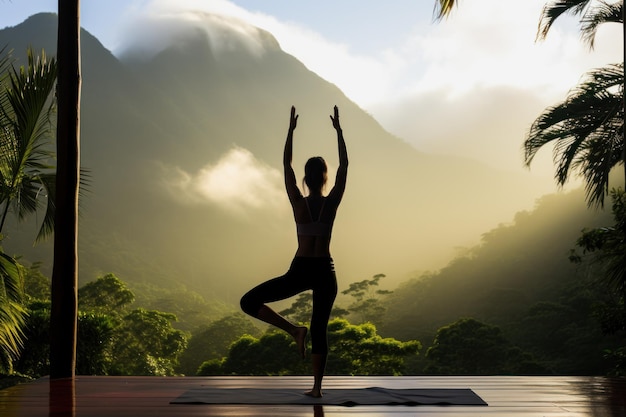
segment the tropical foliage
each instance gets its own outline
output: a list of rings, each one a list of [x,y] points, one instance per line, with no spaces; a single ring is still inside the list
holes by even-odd
[[[432,346],[427,349],[426,356],[428,363],[425,373],[446,375],[453,374],[471,375],[518,374],[533,374],[550,373],[547,369],[543,368],[530,354],[515,346],[506,339],[499,327],[486,324],[473,319],[463,318],[438,330]]]
[[[102,314],[80,312],[77,317],[78,325],[78,336],[76,373],[83,375],[106,375],[110,366],[111,358],[110,352],[115,330],[118,325],[112,317]],[[15,370],[21,374],[28,375],[36,378],[50,374],[50,300],[43,302],[33,302],[28,305],[28,316],[26,320],[25,333],[26,343],[14,365]]]
[[[94,281],[87,283],[79,289],[79,308],[86,310],[95,311],[104,313],[108,311],[122,311],[135,300],[134,294],[114,273],[109,273]]]
[[[622,188],[611,190],[612,210],[615,225],[599,227],[591,229],[584,229],[577,242],[577,246],[583,251],[582,256],[573,251],[571,260],[580,264],[586,257],[592,274],[598,277],[597,285],[606,289],[606,297],[596,304],[595,313],[599,321],[604,334],[624,334],[626,330],[626,194]],[[614,349],[607,349],[606,353],[607,359],[613,363],[614,367],[610,373],[614,375],[626,375],[626,345],[622,345]]]
[[[334,319],[329,322],[328,335],[330,349],[327,366],[327,374],[350,375],[402,375],[405,369],[405,359],[418,354],[421,344],[417,341],[402,342],[391,338],[384,338],[377,334],[376,327],[370,323],[354,325],[343,319]],[[310,373],[309,363],[300,359],[292,337],[283,332],[271,329],[258,338],[250,335],[243,335],[231,345],[226,357],[207,361],[201,365],[197,375],[297,375]]]
[[[612,211],[614,219],[614,226],[602,227],[591,229],[584,229],[582,234],[577,241],[577,246],[583,250],[583,254],[589,254],[591,258],[590,262],[598,266],[602,271],[601,275],[608,286],[622,294],[626,291],[626,194],[622,188],[612,189],[610,194],[612,199]],[[575,256],[573,261],[581,261],[583,257]]]
[[[114,375],[175,375],[174,369],[177,364],[177,358],[184,350],[187,344],[187,336],[182,332],[173,328],[171,323],[177,320],[176,316],[170,313],[139,308],[133,310],[123,317],[121,324],[116,331],[112,344],[111,360],[108,373]]]
[[[52,171],[50,145],[52,132],[50,117],[54,110],[54,102],[51,97],[56,78],[56,60],[48,60],[44,52],[37,57],[28,49],[28,66],[17,69],[12,66],[10,58],[2,49],[0,61],[0,238],[8,214],[11,208],[18,219],[37,212],[43,204],[46,208],[38,239],[46,236],[52,229],[54,210],[54,175]],[[18,357],[23,341],[23,328],[26,311],[23,305],[23,270],[15,260],[0,250],[0,370],[11,372],[13,361]]]
[[[23,328],[26,312],[22,304],[23,296],[23,280],[21,272],[17,264],[14,259],[0,252],[0,372],[10,373],[12,370],[12,363],[18,356],[23,343]]]
[[[245,334],[259,338],[263,332],[253,324],[249,317],[239,312],[237,312],[213,321],[203,328],[196,331],[190,339],[187,348],[179,357],[179,364],[176,369],[179,373],[187,375],[195,375],[202,363],[211,360],[220,360],[228,355],[230,345]]]
[[[0,234],[3,230],[10,208],[20,220],[29,215],[35,213],[44,203],[46,208],[38,238],[38,240],[52,233],[54,220],[54,164],[53,144],[54,132],[51,119],[55,109],[55,104],[51,97],[56,81],[57,63],[54,58],[48,59],[43,51],[40,56],[35,56],[30,48],[27,53],[28,65],[16,69],[12,67],[6,73],[6,77],[3,81],[0,102],[0,206],[2,210],[0,217]]]
[[[346,319],[335,319],[329,323],[329,337],[330,350],[327,368],[329,373],[345,375],[401,375],[405,373],[405,359],[417,356],[422,346],[418,340],[411,340],[404,342],[388,337],[383,337],[378,334],[375,326],[371,323],[366,323],[359,325],[350,324]]]
[[[342,294],[351,296],[353,300],[347,307],[347,311],[350,315],[350,318],[353,323],[364,323],[368,322],[376,324],[380,323],[386,311],[384,300],[385,296],[390,295],[392,291],[373,288],[378,287],[381,279],[385,278],[385,274],[376,274],[370,279],[351,283],[348,288],[342,292]]]
[[[562,15],[569,13],[580,16],[580,30],[583,41],[593,48],[598,28],[603,24],[608,23],[623,23],[623,1],[609,2],[602,0],[558,0],[547,2],[541,14],[537,35],[537,39],[545,39],[550,29],[556,20]]]
[[[177,319],[174,314],[142,308],[130,309],[135,294],[115,274],[109,273],[81,287],[78,293],[84,295],[78,317],[78,333],[76,373],[92,375],[175,375],[179,356],[187,345],[187,334],[171,326]],[[36,377],[50,374],[50,299],[37,300],[34,294],[27,294],[29,300],[33,300],[27,306],[29,313],[25,332],[26,342],[19,358],[15,364],[16,371]],[[28,288],[39,289],[40,274],[31,271],[26,277]],[[38,285],[30,285],[29,280],[35,280]]]
[[[526,163],[530,164],[537,150],[548,143],[554,143],[557,183],[562,186],[567,180],[572,170],[578,171],[585,181],[586,199],[589,206],[603,207],[605,197],[611,193],[615,226],[584,230],[577,243],[584,253],[592,253],[593,275],[599,285],[606,285],[609,300],[601,303],[596,309],[604,332],[610,334],[626,331],[626,282],[625,277],[626,265],[624,191],[616,188],[609,192],[609,180],[615,167],[622,165],[623,180],[626,180],[626,145],[624,141],[624,62],[591,71],[563,102],[547,109],[533,123],[525,143]],[[546,4],[539,24],[538,39],[545,38],[556,19],[565,13],[570,13],[580,16],[580,28],[583,41],[593,49],[598,28],[607,23],[620,23],[624,32],[624,1],[609,2],[601,0],[552,1]],[[626,366],[625,355],[626,349],[622,341],[622,346],[609,351],[615,364],[614,374],[622,374]],[[574,256],[574,260],[579,261],[580,257]]]
[[[624,165],[624,67],[622,63],[590,71],[582,83],[572,90],[566,100],[545,110],[533,123],[524,145],[526,165],[530,165],[538,150],[550,143],[554,143],[554,159],[557,167],[555,177],[558,184],[563,186],[570,177],[573,170],[579,171],[585,181],[586,197],[589,205],[602,206],[609,189],[609,180],[612,169],[620,164]]]

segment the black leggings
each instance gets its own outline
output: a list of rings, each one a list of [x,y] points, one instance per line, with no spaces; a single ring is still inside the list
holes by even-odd
[[[312,349],[313,354],[328,354],[327,327],[331,311],[337,292],[337,284],[333,261],[331,258],[304,257],[295,257],[289,269],[285,275],[272,279],[261,284],[251,290],[243,296],[240,303],[243,311],[256,318],[261,307],[266,303],[285,299],[307,290],[313,290],[313,309],[310,326]]]

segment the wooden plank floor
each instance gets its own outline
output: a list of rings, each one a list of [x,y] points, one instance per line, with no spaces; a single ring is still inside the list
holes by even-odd
[[[486,406],[369,406],[346,407],[336,406],[243,406],[171,405],[170,401],[189,389],[204,386],[232,388],[239,387],[310,388],[311,377],[106,377],[78,376],[73,380],[59,380],[51,382],[46,378],[0,391],[0,417],[60,416],[65,417],[134,417],[249,416],[253,417],[306,416],[313,417],[364,416],[368,417],[435,416],[487,416],[548,417],[565,416],[626,417],[626,379],[613,379],[598,377],[519,377],[515,376],[471,377],[347,377],[329,376],[325,378],[325,388],[362,388],[375,386],[391,388],[470,388],[490,405]]]

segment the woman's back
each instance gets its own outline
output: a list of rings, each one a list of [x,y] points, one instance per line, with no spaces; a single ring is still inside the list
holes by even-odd
[[[333,225],[337,210],[338,203],[332,198],[320,196],[308,196],[297,200],[293,205],[294,215],[298,240],[298,249],[295,256],[312,257],[330,257],[330,244]]]

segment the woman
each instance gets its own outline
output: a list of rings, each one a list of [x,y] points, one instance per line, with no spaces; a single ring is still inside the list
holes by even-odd
[[[296,128],[298,117],[295,109],[292,105],[288,134],[285,145],[283,160],[286,191],[293,210],[297,230],[298,246],[295,256],[286,274],[261,284],[244,295],[241,300],[242,310],[252,316],[275,326],[287,332],[294,338],[300,354],[304,359],[307,328],[293,324],[270,308],[265,303],[282,300],[307,290],[313,290],[313,310],[310,324],[314,381],[313,389],[306,394],[315,397],[322,397],[321,387],[328,352],[327,327],[331,309],[337,293],[337,282],[329,247],[333,223],[346,186],[348,160],[346,146],[340,125],[338,107],[334,106],[334,116],[330,116],[333,126],[337,133],[339,165],[334,186],[328,195],[324,197],[323,192],[327,177],[327,165],[322,157],[309,158],[305,166],[304,183],[309,192],[305,198],[298,187],[292,164],[292,153],[293,133]]]

